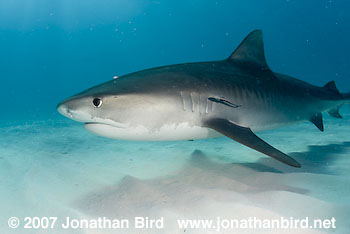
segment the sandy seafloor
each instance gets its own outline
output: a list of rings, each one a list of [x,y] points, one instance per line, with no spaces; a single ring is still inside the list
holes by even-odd
[[[350,115],[348,107],[343,107],[343,119],[333,119],[324,114],[325,133],[318,131],[316,127],[309,123],[303,123],[257,134],[265,140],[279,149],[289,154],[303,164],[301,169],[291,168],[226,138],[173,142],[135,142],[111,140],[89,134],[79,123],[63,119],[0,127],[0,176],[1,186],[0,233],[90,233],[94,234],[111,233],[300,233],[350,233]],[[112,218],[132,218],[136,216],[164,217],[165,229],[136,230],[132,229],[114,230],[63,230],[58,228],[51,230],[38,230],[8,229],[6,220],[12,216],[22,217],[29,216],[57,216],[60,220],[68,216],[75,218],[95,218],[101,216]],[[327,219],[335,216],[337,228],[325,230],[299,229],[272,230],[232,229],[217,232],[210,230],[179,229],[176,222],[177,218],[213,219],[217,217],[235,219],[254,217],[263,219],[270,218],[282,217]]]

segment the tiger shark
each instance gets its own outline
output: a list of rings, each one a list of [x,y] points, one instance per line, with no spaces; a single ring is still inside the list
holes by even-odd
[[[273,72],[268,66],[265,59],[261,30],[255,30],[248,35],[227,59],[215,61],[179,64],[148,69],[125,75],[93,87],[71,97],[59,104],[57,108],[61,114],[76,121],[83,122],[87,130],[98,135],[110,138],[143,141],[159,141],[190,140],[226,136],[242,144],[293,167],[302,167],[299,163],[291,157],[275,148],[257,136],[254,132],[270,129],[303,121],[311,121],[319,130],[324,131],[322,116],[322,112],[327,112],[335,118],[341,118],[339,111],[340,106],[350,101],[350,93],[340,93],[336,87],[335,82],[331,81],[322,87],[315,86],[289,76]]]

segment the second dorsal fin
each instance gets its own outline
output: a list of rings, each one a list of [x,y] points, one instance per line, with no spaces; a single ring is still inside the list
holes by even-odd
[[[250,33],[241,43],[231,55],[228,59],[229,60],[236,61],[245,62],[258,65],[259,66],[264,68],[268,68],[268,66],[265,59],[264,50],[263,40],[262,35],[262,31],[260,30],[255,30]]]

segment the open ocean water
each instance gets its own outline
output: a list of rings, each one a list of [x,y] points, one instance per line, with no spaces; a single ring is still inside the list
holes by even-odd
[[[313,0],[261,1],[255,0],[213,1],[190,0],[186,1],[106,0],[50,0],[1,0],[0,5],[0,95],[1,99],[0,138],[0,233],[86,233],[90,234],[125,233],[298,233],[312,234],[333,233],[350,234],[350,108],[345,105],[341,110],[344,119],[335,119],[324,114],[325,132],[321,132],[308,122],[259,133],[263,139],[295,158],[304,166],[300,169],[291,168],[226,138],[171,142],[136,142],[107,139],[90,134],[81,124],[61,116],[56,109],[57,104],[64,99],[97,84],[110,80],[117,76],[152,67],[189,62],[219,60],[228,57],[246,35],[254,29],[263,29],[266,59],[272,70],[321,86],[333,79],[341,92],[350,92],[350,2],[346,0]],[[262,219],[277,219],[284,217],[336,220],[336,228],[322,229],[226,229],[219,232],[211,229],[178,228],[176,219],[217,219],[217,217],[232,219],[255,217]],[[161,229],[62,229],[58,225],[53,228],[23,229],[25,217],[57,217],[59,224],[67,217],[79,219],[94,219],[101,217],[132,220],[135,216],[164,218],[165,227]],[[9,217],[19,217],[19,228],[8,228]]]

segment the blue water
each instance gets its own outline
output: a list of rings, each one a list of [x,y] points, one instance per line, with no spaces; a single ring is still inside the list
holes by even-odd
[[[307,1],[297,0],[277,1],[244,0],[210,1],[195,0],[185,1],[155,1],[133,0],[104,1],[92,0],[79,1],[61,0],[29,0],[25,1],[3,0],[0,3],[0,71],[1,83],[0,90],[2,101],[1,122],[8,125],[18,121],[40,120],[62,118],[55,110],[57,103],[69,96],[92,86],[111,79],[115,75],[120,75],[155,66],[185,62],[213,60],[226,58],[249,32],[255,29],[262,29],[264,34],[266,57],[271,68],[275,71],[282,72],[317,85],[322,85],[331,80],[335,80],[341,91],[348,91],[350,87],[350,43],[350,3],[346,0],[317,0]]]
[[[268,0],[216,0],[156,1],[136,0],[0,0],[0,95],[1,99],[0,140],[0,234],[16,233],[27,234],[49,233],[96,234],[95,230],[42,230],[9,229],[7,222],[9,217],[44,216],[56,216],[59,221],[68,216],[75,218],[93,218],[105,216],[111,218],[131,218],[137,216],[165,217],[168,227],[148,233],[219,233],[204,230],[178,229],[175,218],[245,218],[254,216],[262,219],[280,217],[320,219],[336,217],[338,229],[308,230],[293,230],[289,233],[323,234],[328,233],[349,234],[350,183],[350,106],[341,107],[342,119],[335,119],[324,114],[325,132],[321,132],[308,122],[260,133],[261,138],[299,161],[302,165],[301,169],[289,167],[226,138],[171,142],[136,142],[107,139],[90,134],[78,123],[61,116],[56,110],[57,104],[66,98],[97,84],[110,80],[115,76],[161,65],[224,59],[228,57],[246,35],[254,29],[263,29],[266,59],[271,69],[320,86],[334,79],[341,93],[350,91],[350,2],[346,0]],[[249,230],[243,233],[255,233],[281,234],[280,230]],[[107,229],[97,233],[146,233],[132,229],[119,232]],[[238,233],[235,229],[224,233]]]

